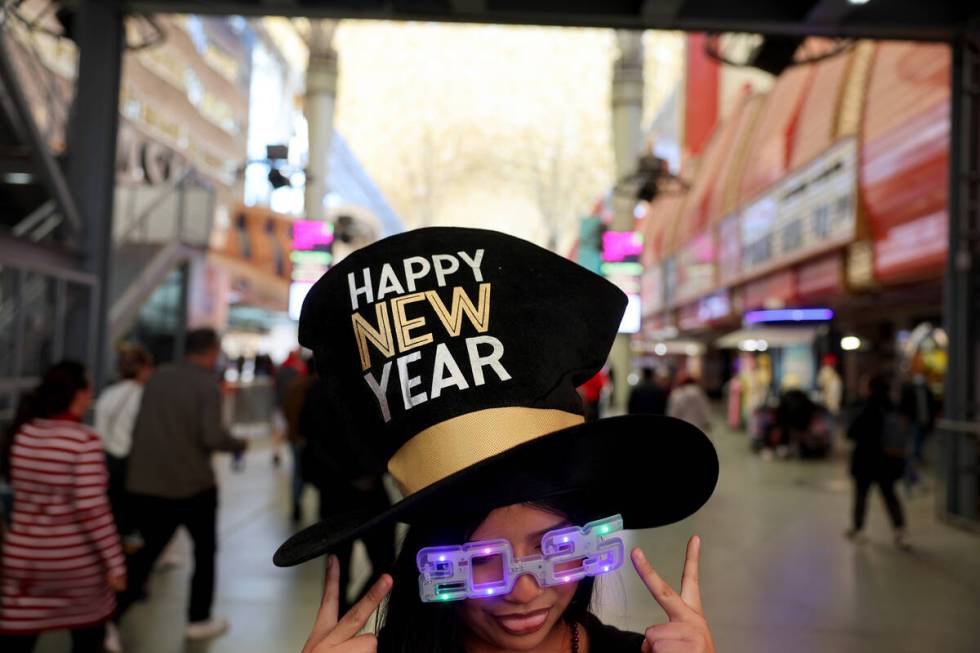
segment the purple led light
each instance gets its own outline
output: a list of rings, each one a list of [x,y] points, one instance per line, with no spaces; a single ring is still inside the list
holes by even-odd
[[[563,537],[563,543],[565,543],[569,542],[569,538],[566,536],[567,537]]]
[[[441,555],[437,558],[440,562],[444,562],[446,560],[446,556],[445,555]]]
[[[567,576],[563,578],[563,582],[570,582],[571,578],[568,576]]]
[[[607,565],[603,567],[603,571],[606,572],[610,571],[610,566]]]
[[[491,553],[491,549],[489,548],[485,548],[484,550],[484,554],[487,555],[488,555]]]
[[[489,596],[490,595],[494,594],[494,590],[491,588],[492,589],[487,589],[486,592]]]
[[[828,308],[800,308],[796,309],[773,309],[750,311],[744,315],[744,324],[753,324],[773,322],[799,322],[828,321],[834,318],[833,310]]]

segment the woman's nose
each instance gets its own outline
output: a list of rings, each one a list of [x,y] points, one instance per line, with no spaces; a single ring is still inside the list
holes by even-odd
[[[513,603],[528,603],[540,595],[543,591],[534,576],[530,574],[523,574],[517,579],[511,592],[504,599]]]

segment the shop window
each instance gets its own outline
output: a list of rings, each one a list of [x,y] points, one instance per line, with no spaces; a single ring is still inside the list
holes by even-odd
[[[834,220],[834,228],[845,228],[851,225],[853,221],[852,208],[852,196],[848,193],[837,198],[835,203]]]
[[[280,276],[285,275],[285,260],[284,253],[275,233],[275,224],[273,220],[268,220],[265,226],[265,231],[273,253],[273,261],[276,274]]]
[[[800,248],[802,244],[802,220],[797,219],[784,226],[782,236],[783,253],[790,253]]]
[[[815,209],[813,219],[813,230],[818,240],[822,240],[828,238],[831,232],[830,209],[827,204],[822,204]]]
[[[236,219],[235,229],[239,242],[239,250],[242,257],[247,260],[252,258],[252,249],[248,234],[246,218],[244,214],[239,214]]]

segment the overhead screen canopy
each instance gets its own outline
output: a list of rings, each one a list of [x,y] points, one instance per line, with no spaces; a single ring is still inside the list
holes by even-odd
[[[856,3],[852,0],[609,0],[601,2],[554,0],[155,0],[121,0],[125,10],[140,13],[181,13],[239,15],[273,15],[348,18],[357,18],[610,27],[630,29],[672,29],[715,32],[752,32],[765,34],[850,36],[875,38],[949,40],[967,25],[967,19],[978,12],[974,3],[955,0],[868,0]]]

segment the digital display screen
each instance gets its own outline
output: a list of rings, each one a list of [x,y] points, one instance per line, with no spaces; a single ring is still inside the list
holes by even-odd
[[[619,333],[631,334],[638,333],[641,326],[642,309],[641,299],[639,294],[628,294],[628,303],[619,329]]]

